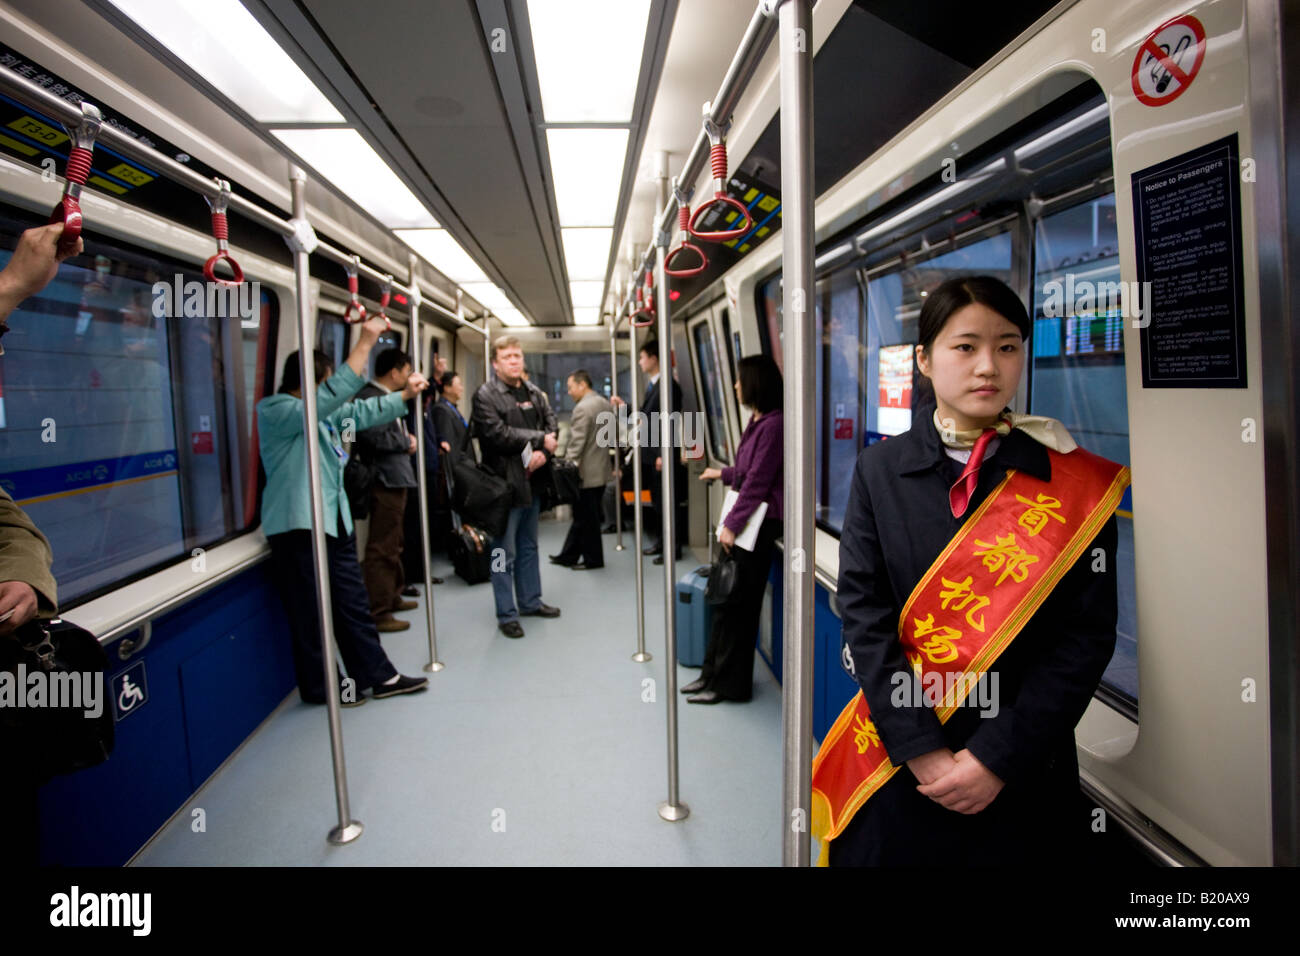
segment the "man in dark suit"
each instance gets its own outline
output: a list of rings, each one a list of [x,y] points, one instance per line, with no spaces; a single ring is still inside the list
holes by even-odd
[[[684,533],[687,526],[686,515],[688,491],[687,470],[679,455],[680,430],[675,431],[672,440],[674,446],[666,450],[660,448],[661,426],[656,427],[656,420],[649,417],[662,410],[659,347],[656,339],[649,339],[639,348],[638,364],[649,383],[640,410],[647,416],[651,433],[643,439],[642,468],[642,486],[650,489],[654,517],[646,524],[658,533],[662,527],[663,504],[662,499],[662,469],[668,462],[672,464],[675,507],[674,535],[675,541],[675,560],[680,560]],[[668,373],[672,386],[671,411],[681,416],[683,395],[680,384]],[[657,556],[654,563],[663,564],[662,541],[658,540],[643,552]]]
[[[364,578],[376,627],[381,633],[408,629],[411,622],[395,619],[392,612],[413,609],[418,603],[403,598],[404,572],[402,559],[407,489],[418,487],[411,458],[417,449],[415,439],[402,419],[359,432],[356,446],[363,460],[374,464],[375,472],[371,493],[370,529],[363,564]],[[357,393],[359,400],[404,389],[411,370],[411,362],[400,349],[393,347],[380,353],[375,360],[375,378]]]

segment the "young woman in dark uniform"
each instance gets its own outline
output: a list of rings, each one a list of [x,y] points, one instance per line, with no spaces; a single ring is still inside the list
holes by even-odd
[[[856,465],[841,536],[838,593],[847,661],[861,691],[829,732],[814,764],[814,833],[829,841],[830,865],[1058,863],[1074,849],[1087,820],[1077,821],[1078,771],[1073,733],[1113,653],[1117,612],[1115,507],[1128,482],[1128,470],[1080,449],[1056,420],[1008,413],[1024,368],[1031,321],[1018,296],[999,280],[984,276],[949,279],[927,296],[919,320],[916,364],[933,385],[934,401],[917,408],[910,431],[863,450]]]

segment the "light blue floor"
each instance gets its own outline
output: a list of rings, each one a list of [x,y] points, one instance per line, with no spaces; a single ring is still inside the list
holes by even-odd
[[[490,584],[468,587],[438,560],[434,571],[447,582],[434,588],[439,656],[446,665],[422,694],[373,701],[342,712],[352,815],[366,826],[360,839],[342,848],[327,844],[326,833],[337,821],[325,709],[299,703],[296,691],[134,860],[137,865],[779,865],[781,857],[781,707],[779,686],[756,654],[754,698],[747,704],[688,705],[679,694],[680,796],[692,813],[680,824],[661,821],[656,808],[667,796],[666,722],[663,622],[663,569],[645,558],[646,643],[655,660],[642,665],[629,660],[636,647],[633,548],[630,534],[624,534],[625,552],[614,551],[614,535],[604,535],[606,568],[578,573],[549,564],[544,556],[558,551],[568,524],[541,522],[543,599],[563,610],[560,619],[522,618],[527,637],[511,641],[496,630]],[[413,621],[410,631],[382,636],[389,655],[403,673],[418,674],[428,658],[423,598],[419,609],[399,616]],[[679,684],[694,680],[698,670],[678,668]],[[688,558],[678,564],[678,575],[702,562]],[[202,833],[193,810],[202,808]]]

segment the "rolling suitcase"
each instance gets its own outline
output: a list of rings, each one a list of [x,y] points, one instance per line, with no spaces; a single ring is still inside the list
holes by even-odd
[[[682,666],[699,667],[704,663],[712,623],[713,609],[705,598],[709,567],[704,565],[683,575],[676,584],[676,637],[678,661]]]

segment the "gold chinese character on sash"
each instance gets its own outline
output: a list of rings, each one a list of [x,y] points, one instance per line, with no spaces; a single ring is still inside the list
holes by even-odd
[[[855,715],[854,740],[859,754],[863,754],[871,747],[880,745],[879,737],[874,724],[858,715]]]
[[[984,566],[992,572],[1002,571],[994,585],[1000,585],[1009,575],[1015,582],[1022,582],[1028,577],[1028,565],[1035,563],[1039,560],[1038,556],[1026,552],[1016,543],[1015,534],[996,535],[996,545],[976,539],[975,544],[985,550],[974,550],[973,555],[982,557]]]
[[[945,625],[935,626],[934,614],[926,614],[925,619],[914,618],[915,629],[913,635],[915,639],[929,638],[925,643],[918,645],[918,650],[922,653],[934,664],[946,663],[955,659],[959,654],[953,642],[963,637],[961,632]]]
[[[955,602],[952,609],[960,611],[965,610],[967,622],[982,634],[985,630],[984,615],[980,613],[978,621],[972,616],[990,603],[990,598],[971,592],[972,576],[967,576],[962,582],[955,582],[941,577],[943,589],[939,595],[942,607],[948,610],[950,602]]]
[[[1028,531],[1029,535],[1033,536],[1039,534],[1050,518],[1065,524],[1066,518],[1054,510],[1061,507],[1061,502],[1057,499],[1041,493],[1036,496],[1037,501],[1031,501],[1027,498],[1019,494],[1015,495],[1017,501],[1029,506],[1018,518],[1018,523]]]

